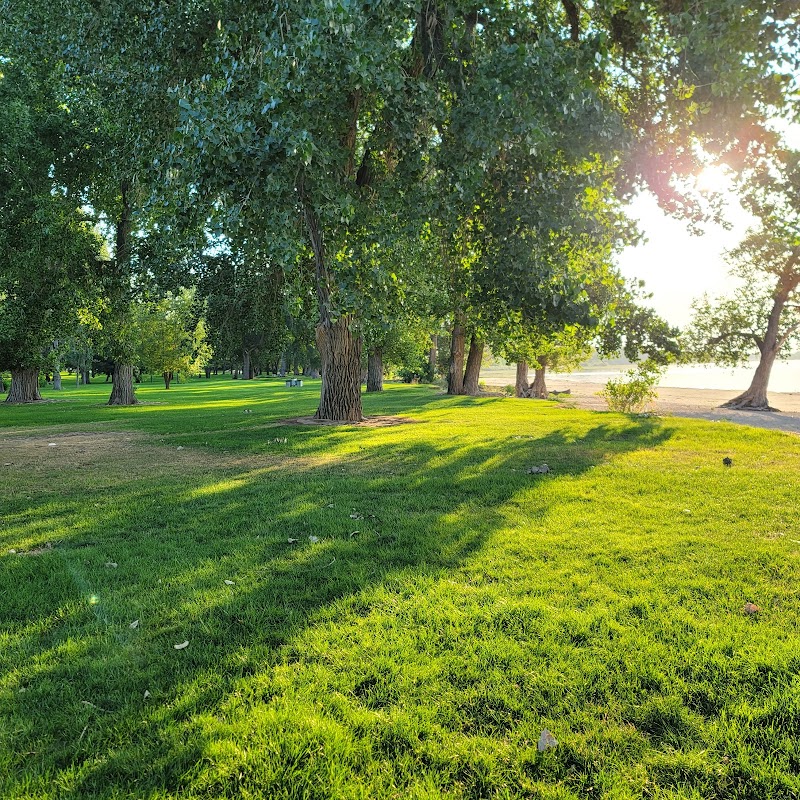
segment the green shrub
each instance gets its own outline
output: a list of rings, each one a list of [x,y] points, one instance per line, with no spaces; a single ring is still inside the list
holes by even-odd
[[[642,413],[657,396],[657,386],[662,375],[664,368],[647,359],[632,369],[627,371],[620,378],[613,378],[608,381],[600,395],[606,400],[609,410],[624,413]]]

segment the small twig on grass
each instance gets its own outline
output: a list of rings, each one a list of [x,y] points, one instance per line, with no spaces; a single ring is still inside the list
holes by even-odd
[[[102,708],[89,701],[82,700],[81,703],[104,713],[111,713],[110,711]]]

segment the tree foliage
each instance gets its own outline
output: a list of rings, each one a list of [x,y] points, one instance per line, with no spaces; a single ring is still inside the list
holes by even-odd
[[[205,320],[198,317],[195,290],[184,290],[176,294],[169,293],[163,298],[153,303],[137,303],[132,310],[137,338],[136,347],[136,362],[143,370],[163,374],[167,389],[174,376],[186,376],[208,362],[212,352],[206,340]]]
[[[0,78],[0,368],[39,370],[52,364],[54,341],[64,338],[77,323],[79,308],[88,302],[97,273],[101,243],[61,180],[61,166],[68,157],[72,136],[72,123],[68,110],[62,106],[46,78],[38,83],[19,72],[13,64],[5,63]]]
[[[740,179],[744,205],[759,218],[760,226],[750,231],[740,245],[728,254],[731,272],[742,283],[733,295],[712,300],[706,296],[695,303],[692,325],[687,335],[687,348],[695,359],[733,366],[746,363],[751,355],[758,353],[759,363],[750,386],[746,392],[730,401],[732,407],[768,409],[767,391],[770,373],[776,357],[787,356],[800,341],[800,153],[790,150],[774,150],[756,158]]]

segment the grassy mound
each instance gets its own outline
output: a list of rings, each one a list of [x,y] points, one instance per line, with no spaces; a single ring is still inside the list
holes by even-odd
[[[200,381],[165,391],[144,385],[134,408],[106,408],[107,386],[66,390],[53,403],[0,409],[0,798],[787,798],[800,795],[800,569],[799,565],[800,438],[732,425],[568,411],[552,403],[443,397],[427,387],[395,387],[365,400],[366,414],[412,418],[416,424],[331,427],[285,423],[314,412],[319,385],[288,389],[280,381]],[[559,745],[540,753],[536,742],[546,727]]]

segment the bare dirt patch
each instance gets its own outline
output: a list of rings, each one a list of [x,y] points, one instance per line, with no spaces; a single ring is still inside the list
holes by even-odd
[[[182,476],[188,480],[214,480],[221,476],[276,470],[305,471],[339,462],[337,458],[300,456],[282,451],[245,454],[214,451],[200,447],[172,444],[159,437],[134,431],[88,431],[54,432],[25,430],[17,432],[0,434],[0,494],[4,484],[37,495],[56,493],[60,491],[117,485],[134,481]]]
[[[409,418],[385,415],[379,415],[362,419],[360,422],[342,422],[325,419],[319,419],[312,416],[299,417],[284,420],[279,424],[290,425],[343,426],[363,427],[367,428],[390,427],[405,424],[415,424],[420,421]]]

